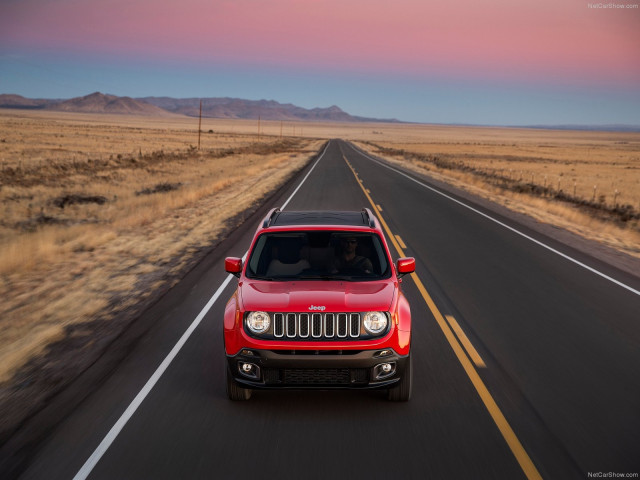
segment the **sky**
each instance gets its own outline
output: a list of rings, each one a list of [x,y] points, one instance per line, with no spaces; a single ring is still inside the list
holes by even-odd
[[[21,0],[0,0],[0,93],[13,93],[32,98],[71,98],[99,91],[120,96],[225,97],[274,100],[310,108],[337,105],[352,115],[426,123],[452,123],[494,125],[640,125],[640,0],[535,0]]]

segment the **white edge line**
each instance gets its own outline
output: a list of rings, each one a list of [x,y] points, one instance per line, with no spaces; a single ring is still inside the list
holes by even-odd
[[[75,476],[73,480],[84,480],[89,476],[93,469],[115,440],[121,431],[134,414],[177,355],[186,342],[228,285],[234,275],[228,275],[227,277],[175,345],[130,404]],[[329,141],[318,159],[294,191],[283,204],[282,209],[287,205],[303,184],[324,155],[330,142]],[[243,261],[247,258],[245,253]]]
[[[640,296],[640,291],[633,288],[595,269],[569,256],[530,236],[464,203],[410,176],[409,175],[374,158],[350,144],[355,151],[378,164],[397,173],[430,190],[480,215],[537,244],[562,257],[623,288],[635,294]]]
[[[166,370],[193,332],[228,285],[233,276],[230,274],[217,290],[196,318],[191,324],[147,382],[111,429],[93,453],[74,477],[74,480],[85,480],[101,458],[133,415]]]

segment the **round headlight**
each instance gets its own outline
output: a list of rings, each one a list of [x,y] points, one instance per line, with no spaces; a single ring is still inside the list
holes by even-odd
[[[364,316],[364,326],[367,331],[372,334],[377,334],[381,332],[386,329],[388,322],[387,316],[382,312],[367,312]]]
[[[251,332],[258,334],[264,333],[269,329],[270,325],[270,318],[268,313],[259,311],[249,313],[246,323]]]

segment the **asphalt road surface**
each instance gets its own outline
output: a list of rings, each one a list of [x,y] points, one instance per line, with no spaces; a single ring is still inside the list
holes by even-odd
[[[440,478],[446,479],[591,478],[608,473],[640,474],[640,280],[597,261],[468,201],[433,187],[426,181],[386,166],[343,141],[332,140],[324,152],[279,193],[141,318],[140,322],[152,326],[122,363],[46,439],[20,475],[25,479],[159,479]],[[244,255],[260,217],[271,207],[285,205],[285,210],[371,208],[384,220],[392,254],[416,257],[416,276],[404,278],[402,285],[411,305],[413,320],[414,391],[410,403],[389,403],[382,392],[370,391],[257,391],[249,402],[231,402],[225,396],[222,333],[223,308],[237,281],[224,272],[223,257]]]

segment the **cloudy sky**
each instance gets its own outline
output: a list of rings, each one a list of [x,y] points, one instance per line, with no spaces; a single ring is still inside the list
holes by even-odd
[[[518,125],[549,124],[640,124],[640,0],[617,0],[613,3],[576,0],[141,0],[0,0],[0,93],[14,93],[33,98],[69,98],[99,91],[123,96],[230,97],[274,100],[310,108],[337,105],[352,114],[419,122]]]

